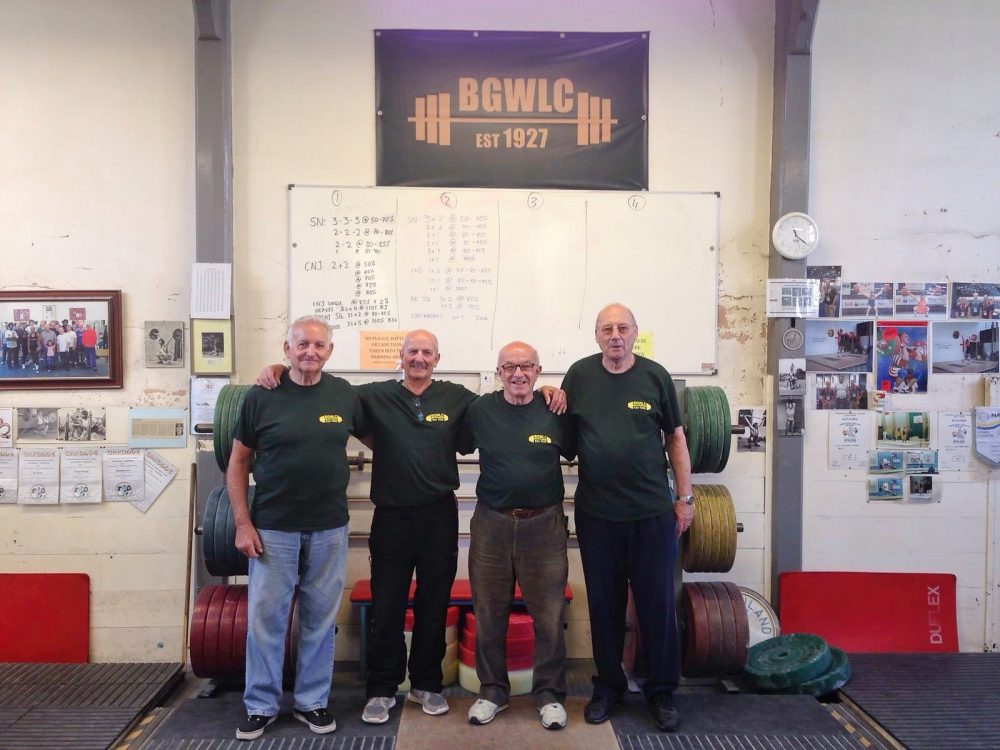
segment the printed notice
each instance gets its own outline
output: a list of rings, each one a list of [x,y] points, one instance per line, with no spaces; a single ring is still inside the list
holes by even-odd
[[[975,407],[975,448],[979,457],[995,468],[1000,466],[1000,407]]]
[[[101,449],[97,447],[77,448],[67,448],[61,450],[60,493],[60,502],[66,504],[99,503],[102,497]]]
[[[18,503],[27,505],[58,504],[59,471],[58,450],[54,448],[44,449],[19,449],[18,468]]]
[[[638,333],[633,350],[634,354],[650,359],[654,358],[654,334],[650,331],[644,331]]]
[[[139,449],[114,449],[108,448],[103,451],[103,477],[105,500],[112,502],[121,502],[142,501],[144,497],[144,451]]]
[[[229,319],[231,312],[231,282],[232,266],[227,263],[196,263],[192,265],[191,298],[191,318]]]
[[[831,411],[830,415],[829,438],[829,465],[831,469],[865,470],[868,466],[868,448],[871,440],[872,426],[872,414],[867,411]]]
[[[401,349],[405,331],[389,331],[365,330],[360,332],[360,355],[361,369],[398,370]]]
[[[128,445],[133,448],[176,447],[183,448],[186,444],[186,415],[184,409],[140,408],[132,406],[129,411]]]
[[[766,311],[767,317],[818,317],[819,313],[820,293],[820,279],[767,279],[767,290]]]
[[[143,513],[147,512],[166,487],[178,473],[178,468],[154,451],[146,451],[145,460],[145,493],[142,499],[130,500],[131,504]]]
[[[955,411],[939,413],[938,453],[938,467],[940,471],[960,471],[974,468],[972,418],[971,412]]]
[[[17,477],[18,451],[12,448],[0,449],[0,504],[13,504],[17,502]]]
[[[192,377],[190,390],[191,406],[191,433],[196,433],[196,426],[200,424],[206,425],[210,428],[213,424],[216,402],[223,386],[229,384],[229,378],[206,378]]]

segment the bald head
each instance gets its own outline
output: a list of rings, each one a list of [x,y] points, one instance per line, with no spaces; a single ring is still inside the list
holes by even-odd
[[[606,306],[598,313],[595,329],[595,338],[602,352],[602,363],[606,369],[614,372],[628,370],[634,363],[633,348],[638,335],[638,330],[635,318],[630,309],[623,305],[615,303]]]
[[[533,397],[534,385],[540,372],[538,352],[535,348],[525,342],[515,341],[504,346],[499,352],[498,359],[497,373],[502,385],[505,400],[512,404],[519,405],[530,403]]]
[[[405,333],[402,345],[402,350],[404,351],[416,342],[420,346],[425,346],[429,341],[436,354],[439,350],[437,337],[432,333],[424,329],[415,329]]]
[[[509,343],[502,348],[499,353],[497,362],[498,366],[503,364],[513,357],[519,357],[518,361],[526,357],[528,361],[532,362],[536,364],[540,364],[537,350],[527,343],[520,341],[515,341]]]
[[[612,303],[607,305],[599,311],[596,325],[599,326],[602,318],[611,315],[624,315],[628,317],[631,322],[632,326],[637,328],[637,323],[634,315],[628,307],[619,303]]]

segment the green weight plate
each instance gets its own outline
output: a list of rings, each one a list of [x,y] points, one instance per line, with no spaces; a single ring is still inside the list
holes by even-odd
[[[699,410],[701,430],[700,433],[701,439],[700,450],[699,473],[707,473],[710,468],[712,447],[711,426],[711,417],[704,387],[697,387],[697,400],[699,404]]]
[[[831,647],[832,661],[830,668],[821,676],[798,685],[791,690],[796,693],[811,695],[817,697],[822,697],[830,694],[847,684],[851,676],[851,667],[847,654],[839,648]]]
[[[245,400],[251,386],[243,385],[237,387],[238,389],[236,398],[233,404],[233,410],[231,414],[231,421],[229,431],[227,463],[232,451],[232,445],[235,438],[235,430],[240,417]],[[252,459],[251,461],[251,472],[252,470]]]
[[[210,493],[206,501],[202,522],[202,550],[205,566],[211,575],[216,575],[217,564],[215,553],[214,537],[215,533],[215,521],[220,495],[225,487],[216,487]]]
[[[692,465],[692,472],[698,473],[700,464],[702,431],[700,411],[700,405],[695,387],[685,388],[685,420],[687,427],[687,442]]]
[[[716,392],[720,402],[720,406],[724,421],[723,440],[723,450],[717,471],[721,472],[725,470],[730,456],[733,439],[732,432],[732,418],[727,397],[723,389],[718,388]]]
[[[721,411],[714,393],[715,387],[708,386],[703,388],[703,398],[707,405],[706,413],[708,414],[709,426],[706,432],[709,440],[709,456],[706,471],[710,473],[717,473],[722,451],[722,445],[720,425],[721,417]]]
[[[222,427],[226,394],[226,387],[224,386],[217,398],[213,416],[213,443],[214,451],[217,463],[221,471],[225,471],[225,466],[223,450],[224,440]]]
[[[832,654],[829,647],[823,639],[816,635],[796,633],[777,637],[759,643],[750,649],[745,671],[758,687],[767,690],[780,690],[792,687],[819,677],[829,669],[832,661]]]

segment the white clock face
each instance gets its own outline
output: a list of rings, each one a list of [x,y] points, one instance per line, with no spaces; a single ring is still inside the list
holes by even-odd
[[[772,239],[775,249],[783,256],[790,259],[800,259],[805,257],[816,248],[819,238],[818,228],[815,221],[805,213],[793,212],[784,215],[777,220],[772,231]]]

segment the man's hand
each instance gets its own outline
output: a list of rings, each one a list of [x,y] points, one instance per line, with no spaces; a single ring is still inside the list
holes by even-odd
[[[561,415],[565,413],[567,409],[567,400],[565,391],[561,389],[546,385],[538,388],[551,412],[557,415]]]
[[[251,524],[237,525],[235,544],[236,548],[243,554],[249,558],[258,558],[263,552],[263,546],[255,527]]]
[[[279,386],[281,376],[286,369],[283,365],[277,364],[267,366],[261,371],[254,384],[269,390],[275,389]]]
[[[674,510],[676,521],[676,531],[678,538],[689,529],[693,520],[695,512],[695,506],[682,501],[674,503]]]

